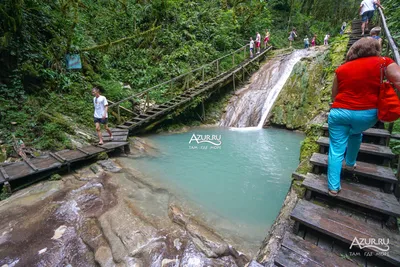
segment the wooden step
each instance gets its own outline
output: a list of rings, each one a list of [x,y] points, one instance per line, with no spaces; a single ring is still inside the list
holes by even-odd
[[[386,141],[383,143],[387,143],[386,142],[391,135],[390,135],[389,131],[388,131],[384,129],[372,128],[370,128],[363,132],[364,137],[365,136],[369,136],[378,137],[383,139]],[[323,126],[323,130],[326,131],[328,131],[328,125],[326,122]]]
[[[366,143],[361,143],[360,150],[361,153],[369,154],[371,155],[375,155],[391,159],[392,158],[394,158],[395,154],[393,153],[389,147]],[[317,141],[318,144],[325,147],[329,147],[329,143],[330,141],[328,137],[320,137]]]
[[[343,215],[334,210],[320,206],[304,200],[300,200],[292,211],[291,216],[292,219],[306,226],[346,243],[350,245],[354,242],[356,237],[359,242],[363,238],[369,241],[371,237],[376,241],[384,239],[385,243],[389,238],[389,249],[388,253],[382,253],[382,251],[374,247],[362,247],[361,249],[366,252],[378,253],[375,255],[395,265],[400,266],[400,249],[399,234],[385,229],[379,228],[375,225],[368,224],[364,221],[360,221],[347,215]],[[387,246],[383,245],[379,245],[380,248],[387,249]],[[360,246],[355,245],[357,249]]]
[[[348,182],[345,180],[341,180],[341,190],[336,198],[340,200],[360,206],[389,216],[400,217],[400,204],[394,195],[381,192],[367,186]],[[303,183],[303,184],[307,189],[321,194],[328,195],[328,186],[327,177],[324,175],[317,175],[308,173]]]
[[[347,260],[329,251],[323,249],[315,245],[310,242],[303,239],[288,232],[286,232],[281,246],[275,259],[275,265],[283,267],[305,266],[332,267],[353,267],[358,266],[357,264]]]
[[[392,184],[399,183],[393,172],[390,168],[373,164],[357,161],[357,166],[353,171],[342,169],[343,170],[365,177],[381,181]],[[327,167],[328,155],[318,153],[314,153],[311,158],[310,161],[313,165]],[[344,167],[344,162],[343,165]]]
[[[129,129],[132,127],[130,126],[122,125],[118,125],[117,128],[125,129]]]

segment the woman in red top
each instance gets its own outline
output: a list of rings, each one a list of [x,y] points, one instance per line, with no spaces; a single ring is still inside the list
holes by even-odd
[[[346,63],[340,66],[336,71],[332,89],[332,98],[333,104],[328,118],[330,141],[328,160],[328,188],[330,196],[336,196],[341,189],[340,182],[340,177],[345,151],[346,153],[346,163],[345,168],[349,170],[354,170],[357,157],[362,139],[362,132],[373,126],[377,121],[377,105],[381,79],[381,66],[385,66],[386,70],[386,78],[390,81],[398,88],[400,88],[400,68],[392,59],[384,57],[380,57],[380,45],[378,41],[369,37],[358,40],[350,49],[346,58]]]

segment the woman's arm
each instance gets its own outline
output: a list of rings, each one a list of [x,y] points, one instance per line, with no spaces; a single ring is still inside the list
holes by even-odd
[[[395,63],[393,63],[389,65],[386,70],[386,76],[389,81],[393,83],[398,90],[400,90],[400,66]]]
[[[333,81],[332,90],[332,94],[331,99],[333,103],[335,99],[335,98],[338,93],[338,84],[337,77],[336,74]]]

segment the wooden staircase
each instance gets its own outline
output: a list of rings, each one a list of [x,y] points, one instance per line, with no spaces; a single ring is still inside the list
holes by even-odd
[[[342,171],[341,191],[336,198],[328,195],[328,187],[326,174],[329,140],[327,136],[319,138],[317,142],[320,146],[320,153],[314,153],[309,161],[313,164],[313,172],[303,176],[303,185],[306,189],[304,199],[299,201],[291,214],[291,218],[295,221],[293,233],[286,232],[281,248],[275,260],[276,266],[400,266],[400,236],[396,219],[400,217],[400,203],[393,193],[394,187],[398,181],[389,165],[395,156],[387,146],[390,134],[387,130],[371,128],[363,133],[363,141],[357,161],[357,168],[351,171],[347,170]],[[389,240],[389,251],[380,251],[387,247],[382,244],[374,247],[362,247],[354,246],[349,249],[356,237],[358,241],[364,238],[377,240]],[[326,134],[329,126],[324,124],[323,128]]]
[[[350,35],[350,39],[347,47],[348,49],[357,41],[362,38],[364,37],[362,35],[361,37],[362,32],[361,28],[362,22],[361,20],[353,20],[352,23],[352,30]],[[368,29],[365,29],[364,36],[365,37],[368,37],[371,29],[375,27],[374,25],[370,24],[368,27]]]

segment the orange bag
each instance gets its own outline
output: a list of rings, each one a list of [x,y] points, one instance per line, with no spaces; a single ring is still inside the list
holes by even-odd
[[[383,122],[392,122],[397,120],[400,116],[400,100],[395,89],[391,83],[387,81],[385,83],[384,79],[386,70],[386,66],[385,62],[381,66],[381,84],[380,91],[378,99],[378,119]],[[385,60],[383,57],[383,62]]]

